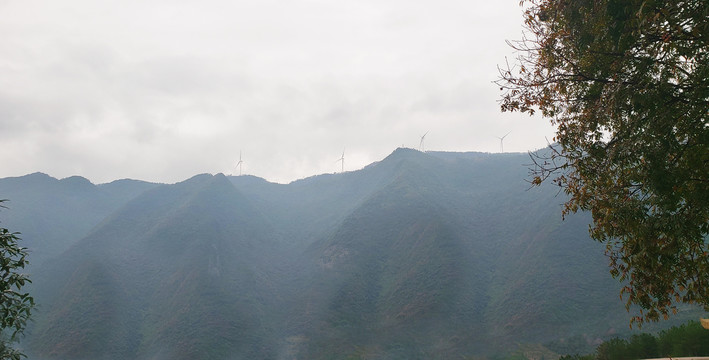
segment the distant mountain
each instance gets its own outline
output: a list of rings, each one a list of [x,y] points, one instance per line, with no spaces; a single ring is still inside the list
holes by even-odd
[[[4,227],[20,232],[24,246],[29,248],[32,254],[31,265],[37,265],[46,259],[57,255],[65,250],[75,241],[83,237],[96,225],[131,199],[156,185],[151,183],[133,180],[117,180],[108,184],[94,185],[85,178],[74,176],[59,180],[42,173],[35,173],[24,176],[0,179],[0,199],[9,199],[4,203],[9,209],[0,210],[0,219]]]
[[[273,296],[268,293],[269,274],[259,268],[273,252],[272,231],[224,176],[201,175],[175,185],[157,187],[132,200],[65,253],[36,274],[37,293],[47,311],[38,320],[29,344],[31,349],[44,356],[74,359],[123,358],[160,358],[171,359],[224,358],[227,354],[240,353],[239,358],[248,359],[269,357],[268,336],[261,317]]]
[[[552,185],[529,189],[525,154],[447,153],[398,149],[386,158],[359,171],[317,176],[284,185],[249,176],[199,175],[178,184],[153,184],[126,181],[96,186],[80,179],[58,180],[37,174],[0,180],[0,194],[13,200],[13,208],[0,215],[13,213],[12,224],[28,227],[34,244],[48,247],[44,260],[33,272],[33,293],[40,305],[24,345],[36,358],[65,359],[449,359],[508,354],[522,344],[563,344],[568,351],[570,341],[590,345],[614,333],[626,331],[629,318],[618,295],[620,285],[609,276],[603,246],[588,238],[588,215],[580,214],[561,219],[562,196]],[[65,204],[71,198],[72,213],[58,216],[43,204]],[[46,226],[33,228],[31,216],[41,214],[49,219]],[[63,220],[69,227],[59,234],[45,236]]]

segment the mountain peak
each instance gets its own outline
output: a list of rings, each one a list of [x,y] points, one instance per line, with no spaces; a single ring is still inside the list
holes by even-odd
[[[80,176],[72,176],[61,179],[60,182],[66,184],[70,186],[79,188],[80,187],[92,187],[95,185],[89,181],[91,180],[89,180]]]
[[[400,147],[395,150],[388,156],[383,160],[392,159],[415,158],[420,157],[425,155],[427,153],[421,151],[410,148],[404,148]]]

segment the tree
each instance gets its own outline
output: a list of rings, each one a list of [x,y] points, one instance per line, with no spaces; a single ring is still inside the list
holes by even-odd
[[[706,331],[697,321],[691,321],[678,327],[674,327],[660,332],[658,341],[659,355],[666,357],[687,357],[704,355],[709,354],[709,331]]]
[[[600,344],[596,350],[596,360],[615,360],[632,359],[631,355],[628,350],[628,342],[625,340],[617,338],[613,338]]]
[[[21,290],[26,284],[31,282],[26,275],[19,272],[28,264],[27,257],[27,249],[19,246],[17,233],[11,233],[8,229],[0,228],[0,330],[4,336],[0,343],[0,359],[20,359],[23,354],[10,346],[10,343],[16,340],[18,336],[22,334],[31,314],[31,310],[34,306],[34,298]],[[5,341],[5,334],[9,339]],[[0,207],[1,203],[5,200],[0,200]]]
[[[500,69],[501,107],[503,111],[540,112],[558,128],[551,151],[534,156],[533,185],[550,179],[569,195],[563,213],[590,211],[594,220],[589,230],[592,238],[605,243],[612,275],[625,283],[621,293],[629,310],[638,306],[630,324],[667,318],[675,312],[677,303],[697,303],[709,310],[709,124],[709,3],[705,0],[522,0],[520,4],[525,6],[525,36],[519,41],[509,43],[519,54],[516,62]]]
[[[629,340],[614,338],[604,342],[597,347],[595,359],[605,359],[609,360],[618,359],[643,359],[669,357],[694,357],[704,355],[709,351],[709,332],[702,328],[698,322],[691,321],[686,324],[660,332],[659,337],[645,333],[633,335]],[[560,357],[560,360],[573,360],[579,356],[572,357],[568,355]]]

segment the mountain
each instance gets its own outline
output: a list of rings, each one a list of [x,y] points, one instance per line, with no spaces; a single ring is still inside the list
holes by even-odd
[[[485,274],[484,262],[468,251],[457,231],[458,226],[435,194],[436,187],[426,187],[427,183],[412,183],[408,168],[402,170],[401,178],[373,195],[347,217],[332,235],[314,244],[308,249],[311,277],[304,282],[304,286],[311,285],[302,302],[307,310],[299,312],[310,315],[301,320],[305,325],[304,337],[315,340],[305,345],[305,358],[326,359],[338,354],[368,358],[403,358],[426,357],[450,358],[448,350],[456,345],[448,342],[467,342],[465,348],[480,344],[484,339],[473,335],[475,330],[460,334],[461,327],[475,329],[484,320],[480,305],[484,303],[484,293],[475,290],[483,286],[486,277],[475,274]],[[307,324],[314,319],[318,321],[317,326],[308,329]]]
[[[274,184],[252,176],[199,175],[177,184],[122,183],[105,186],[76,181],[80,196],[60,181],[36,174],[0,181],[17,183],[3,195],[13,200],[13,223],[32,227],[31,214],[50,213],[40,207],[61,198],[81,199],[67,220],[72,228],[43,241],[59,243],[33,272],[32,292],[40,305],[24,345],[34,359],[193,359],[447,359],[504,355],[525,344],[547,344],[550,350],[573,342],[588,347],[612,334],[627,331],[628,316],[618,295],[620,285],[609,276],[603,245],[588,238],[588,214],[574,214],[561,221],[562,194],[551,184],[529,189],[525,154],[446,153],[398,149],[386,158],[355,172],[315,176],[288,184]],[[20,206],[16,199],[27,200],[32,186],[39,186],[31,203]],[[696,314],[687,308],[677,319]],[[49,229],[33,229],[39,237]]]
[[[175,185],[157,187],[132,200],[60,257],[51,262],[36,277],[37,295],[51,311],[38,319],[29,346],[41,355],[75,359],[122,358],[178,359],[219,358],[234,352],[241,354],[240,359],[268,357],[268,347],[260,344],[266,340],[263,320],[257,316],[269,305],[268,292],[269,274],[258,268],[274,252],[268,248],[274,244],[270,229],[224,176],[201,175]]]
[[[28,247],[32,254],[31,265],[41,264],[45,259],[58,255],[65,250],[75,241],[83,237],[96,225],[131,199],[156,185],[151,183],[127,179],[114,181],[107,184],[95,185],[85,178],[74,176],[59,180],[42,173],[35,173],[24,176],[0,179],[0,199],[9,199],[3,205],[9,208],[1,212],[2,226],[20,232],[24,247]]]
[[[330,235],[312,244],[306,251],[306,267],[295,273],[303,274],[301,297],[297,302],[292,338],[301,340],[294,351],[308,359],[328,359],[337,354],[343,358],[424,359],[448,359],[501,351],[518,342],[542,342],[557,338],[571,328],[581,334],[592,328],[598,336],[626,324],[625,312],[617,297],[619,286],[608,275],[602,246],[589,240],[586,233],[588,217],[572,217],[566,222],[561,222],[556,189],[530,189],[524,181],[526,169],[520,164],[521,156],[505,158],[481,154],[422,153],[400,150],[367,171],[392,174],[392,180],[358,205]],[[599,312],[583,314],[585,310],[601,308]]]

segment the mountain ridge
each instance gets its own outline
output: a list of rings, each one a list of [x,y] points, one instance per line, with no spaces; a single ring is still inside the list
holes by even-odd
[[[525,154],[445,153],[399,149],[383,159],[357,171],[316,176],[286,184],[271,183],[257,177],[200,174],[175,184],[154,184],[125,180],[96,186],[76,178],[65,182],[40,175],[30,176],[28,184],[13,188],[0,178],[0,195],[33,200],[38,209],[28,205],[14,224],[32,224],[29,217],[57,199],[74,196],[71,226],[75,227],[56,240],[66,247],[33,268],[33,292],[43,309],[28,332],[27,351],[37,358],[74,359],[113,358],[158,359],[214,358],[315,359],[347,358],[390,359],[440,359],[488,356],[513,350],[516,344],[558,341],[580,335],[590,344],[627,327],[627,314],[618,296],[619,284],[609,276],[602,245],[591,240],[587,234],[588,214],[575,214],[562,221],[559,191],[549,184],[529,189]],[[47,217],[50,228],[67,217]],[[59,185],[43,190],[32,182]],[[38,229],[33,236],[41,237],[44,229]],[[16,189],[6,195],[2,189]]]

